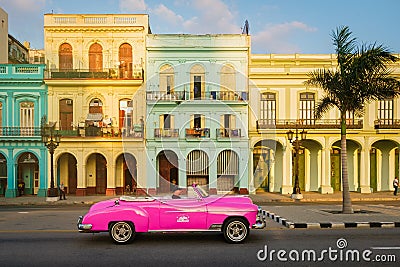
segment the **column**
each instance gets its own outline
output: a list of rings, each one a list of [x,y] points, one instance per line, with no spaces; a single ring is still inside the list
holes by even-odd
[[[242,194],[249,194],[248,186],[249,184],[248,165],[246,161],[241,157],[239,156],[239,173],[240,175],[241,173],[242,177],[240,177],[240,184],[239,193]],[[248,152],[246,147],[243,150],[242,148],[239,155],[243,155],[247,155]]]
[[[319,190],[320,194],[331,194],[333,193],[333,189],[331,185],[330,178],[331,174],[330,171],[331,167],[330,158],[330,149],[326,147],[324,147],[321,152],[321,163],[320,161],[321,167],[321,184]]]
[[[369,150],[366,146],[361,150],[360,159],[360,182],[358,190],[361,193],[370,193],[372,192],[370,184],[370,154]]]
[[[281,194],[292,194],[293,192],[293,188],[292,179],[293,175],[292,160],[292,148],[290,142],[286,140],[286,144],[285,148],[284,146],[282,168],[283,166],[282,175],[282,181]]]
[[[87,172],[86,168],[86,164],[81,164],[79,160],[77,160],[77,185],[76,196],[86,196],[87,192],[86,173]]]
[[[111,169],[109,166],[110,164],[107,164],[107,182],[106,195],[109,196],[115,196],[116,194],[115,170],[116,166],[115,167],[114,159],[112,164],[111,165]]]

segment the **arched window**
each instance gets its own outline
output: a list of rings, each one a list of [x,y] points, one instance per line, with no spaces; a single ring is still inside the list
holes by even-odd
[[[223,100],[233,100],[235,95],[236,87],[236,79],[235,70],[232,66],[228,65],[224,65],[221,69],[220,80],[220,99]]]
[[[172,66],[168,64],[164,65],[160,68],[159,84],[160,92],[162,92],[164,94],[173,94],[174,92],[174,70]]]
[[[59,50],[59,67],[60,71],[69,71],[73,69],[73,64],[72,47],[71,45],[67,43],[64,43],[60,45]]]
[[[100,44],[96,43],[95,43],[91,45],[89,49],[89,71],[92,72],[99,72],[103,70],[103,60],[102,47]]]
[[[103,104],[101,100],[97,98],[93,98],[95,99],[92,99],[89,105],[89,113],[101,113],[102,115],[102,108]]]
[[[120,64],[119,68],[120,78],[132,78],[132,46],[127,43],[123,43],[119,48],[119,60]]]

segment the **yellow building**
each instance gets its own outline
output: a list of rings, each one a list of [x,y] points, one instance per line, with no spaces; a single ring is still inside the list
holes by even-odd
[[[139,189],[146,186],[145,177],[145,158],[143,134],[143,121],[146,106],[144,94],[140,89],[143,82],[145,55],[145,39],[149,30],[148,15],[77,15],[45,14],[44,19],[44,35],[47,71],[45,82],[48,88],[48,99],[49,107],[48,122],[55,122],[62,135],[62,140],[55,153],[56,183],[64,182],[70,194],[82,195],[91,194],[105,194],[109,195],[120,194],[135,187]]]
[[[252,170],[250,181],[251,191],[255,192],[257,188],[267,191],[288,194],[293,193],[294,175],[292,144],[288,141],[287,134],[289,130],[295,132],[297,127],[299,140],[302,130],[307,132],[305,139],[301,141],[301,145],[299,153],[299,183],[302,191],[318,191],[322,193],[330,193],[341,190],[340,173],[340,133],[339,114],[338,110],[332,110],[319,120],[314,119],[314,107],[322,95],[322,90],[315,88],[308,88],[303,84],[308,78],[307,74],[316,69],[327,68],[333,68],[337,66],[336,55],[330,54],[252,54],[249,63],[250,82],[249,87],[251,109],[249,123],[250,149],[253,151],[249,168]],[[392,190],[392,179],[399,174],[400,116],[400,99],[390,99],[371,103],[366,106],[364,117],[359,118],[349,115],[347,125],[347,140],[349,180],[350,190],[365,193],[379,191]],[[393,65],[394,75],[400,79],[400,63]]]

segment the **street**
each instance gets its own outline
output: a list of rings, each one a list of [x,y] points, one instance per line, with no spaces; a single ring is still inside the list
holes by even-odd
[[[87,211],[89,207],[0,207],[0,258],[3,266],[173,266],[281,266],[285,265],[308,266],[319,266],[322,262],[329,266],[345,265],[350,266],[396,266],[400,258],[400,228],[382,229],[287,229],[271,220],[267,221],[267,228],[263,230],[252,230],[249,238],[244,244],[232,245],[226,243],[220,234],[212,233],[195,233],[141,234],[137,236],[133,243],[126,245],[114,245],[107,233],[91,234],[78,233],[76,229],[76,218]],[[366,254],[364,259],[362,253],[370,249],[371,255]],[[360,259],[352,258],[356,250]],[[386,263],[376,262],[383,259]],[[315,256],[309,251],[315,251]]]

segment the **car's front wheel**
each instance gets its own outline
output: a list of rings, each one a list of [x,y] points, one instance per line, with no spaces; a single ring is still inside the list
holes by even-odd
[[[230,219],[224,224],[223,231],[224,236],[225,240],[229,243],[240,243],[244,241],[247,237],[249,233],[249,227],[247,221],[241,218],[234,218]]]
[[[114,243],[119,244],[126,244],[130,242],[134,239],[135,235],[135,229],[133,224],[129,222],[125,222],[121,221],[123,222],[116,222],[111,224],[109,230],[110,237],[113,239]]]

